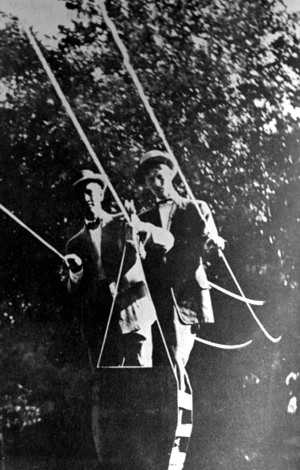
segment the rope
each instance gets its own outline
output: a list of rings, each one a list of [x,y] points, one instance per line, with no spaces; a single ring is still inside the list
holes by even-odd
[[[115,290],[111,307],[106,327],[98,360],[97,364],[97,368],[101,367],[101,362],[105,344],[107,339],[108,332],[118,293],[120,281],[124,264],[126,251],[126,241],[125,243],[119,269],[116,284]],[[170,365],[175,377],[176,382],[177,381],[177,377],[175,372],[173,363],[161,326],[158,318],[156,314],[156,319],[158,327],[167,355]],[[150,299],[153,304],[147,282],[145,282],[146,289]],[[138,254],[137,255],[137,260],[141,260]],[[113,368],[113,367],[107,366]],[[121,366],[116,366],[119,367]]]
[[[161,324],[158,318],[158,316],[156,313],[156,320],[158,328],[159,331],[162,339],[163,344],[167,354],[168,360],[170,364],[177,386],[178,388],[178,378],[177,376],[174,362],[172,360],[168,345],[167,344],[165,337],[162,330]],[[146,283],[146,288],[149,296],[151,299],[151,296],[149,288],[148,283]],[[154,307],[156,306],[153,303]]]
[[[264,334],[270,341],[274,343],[278,343],[281,340],[282,336],[276,337],[271,336],[262,323],[256,315],[250,304],[247,301],[245,302],[253,318],[258,325],[261,330]],[[223,260],[234,282],[242,296],[242,297],[246,299],[245,295],[232,270],[224,254],[221,250],[219,250],[219,254]]]
[[[99,356],[97,363],[97,368],[101,367],[100,366],[105,344],[107,337],[110,324],[116,301],[118,294],[119,286],[125,259],[126,249],[126,242],[125,242],[123,250],[121,259],[117,278],[116,285],[110,310],[106,327],[103,339]]]
[[[126,47],[123,42],[114,23],[110,18],[106,9],[105,0],[100,0],[100,7],[105,24],[110,31],[117,46],[122,55],[125,68],[132,79],[137,90],[139,96],[145,107],[154,126],[174,164],[179,175],[185,187],[187,193],[194,205],[202,221],[206,223],[205,219],[201,212],[196,199],[189,185],[170,146],[167,140],[164,132],[155,114],[145,93],[142,85],[130,61],[129,54]],[[276,343],[281,340],[281,336],[277,337],[273,337],[266,329],[257,317],[248,302],[239,283],[223,253],[219,250],[220,255],[227,269],[245,302],[253,318],[265,336],[272,342]]]
[[[43,238],[21,220],[2,204],[0,202],[0,209],[13,220],[31,234],[35,238],[39,241],[46,247],[64,261],[64,262],[68,267],[68,264],[63,254],[61,253]],[[112,302],[104,336],[97,364],[97,368],[99,368],[105,344],[107,337],[110,324],[115,305],[116,300],[123,267],[125,258],[126,250],[126,243],[124,246],[116,283],[116,287]],[[158,326],[162,339],[172,370],[173,372],[173,364],[159,320],[156,318]],[[145,282],[148,294],[153,303],[147,283]]]
[[[230,291],[210,281],[208,281],[209,286],[233,298],[242,302],[245,302],[246,300],[246,303],[258,306],[263,306],[265,303],[265,301],[252,299],[241,296]]]
[[[62,253],[61,253],[54,247],[39,235],[22,221],[9,210],[2,204],[0,204],[0,209],[32,235],[44,245],[58,256],[67,264],[67,263]],[[244,298],[225,289],[209,281],[210,286],[238,300],[244,301]],[[260,301],[247,298],[247,302],[254,305],[263,305],[265,301]]]
[[[110,190],[126,221],[130,224],[130,218],[127,211],[114,188],[108,176],[98,158],[89,141],[76,116],[67,100],[48,63],[45,58],[32,33],[28,27],[24,25],[24,30],[45,71],[59,98],[86,148],[90,156],[99,170],[106,180],[107,186]],[[158,318],[157,317],[157,322],[164,346],[173,372],[174,372],[173,364],[170,355]],[[143,279],[148,292],[149,297],[154,305],[143,269]],[[113,310],[115,301],[115,297],[114,296],[111,308],[111,315]],[[104,347],[104,341],[101,346]]]
[[[129,217],[125,208],[113,186],[108,176],[99,160],[86,135],[83,129],[71,107],[64,94],[57,80],[52,71],[30,29],[26,26],[24,26],[24,30],[45,71],[59,98],[61,102],[72,122],[87,150],[90,156],[100,172],[106,180],[107,185],[127,222],[130,222]]]
[[[163,130],[145,93],[142,85],[132,65],[131,64],[129,54],[123,42],[120,37],[117,29],[115,25],[108,15],[104,0],[100,0],[100,8],[102,12],[103,18],[112,35],[115,42],[123,58],[124,65],[135,85],[140,98],[144,105],[154,126],[174,164],[178,173],[180,176],[185,186],[187,192],[197,209],[199,215],[203,222],[206,223],[205,219],[202,214],[196,200],[186,179],[170,146]]]
[[[195,341],[199,342],[208,346],[211,346],[219,349],[228,350],[232,350],[245,348],[253,342],[251,339],[243,343],[238,344],[234,345],[229,345],[221,344],[204,339],[204,338],[197,337],[196,336]]]
[[[66,260],[63,254],[61,253],[49,243],[39,235],[27,225],[22,221],[8,209],[2,204],[0,202],[0,209],[7,215],[12,219],[19,225],[22,227],[32,235],[51,251],[57,255],[59,257],[67,264]]]

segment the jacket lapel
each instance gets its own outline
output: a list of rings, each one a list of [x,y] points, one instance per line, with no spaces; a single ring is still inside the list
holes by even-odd
[[[147,217],[147,221],[151,223],[156,226],[161,226],[161,220],[158,206],[156,206],[148,212]]]
[[[168,230],[172,232],[173,223],[173,219],[177,210],[177,206],[176,202],[173,201],[172,204],[170,211],[168,220],[167,229]]]

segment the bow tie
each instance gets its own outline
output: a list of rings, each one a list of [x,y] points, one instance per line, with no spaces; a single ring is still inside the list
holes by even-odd
[[[167,204],[171,204],[173,201],[174,200],[170,198],[167,198],[163,199],[156,201],[157,206],[165,205]]]
[[[92,221],[87,221],[86,223],[86,227],[90,230],[94,230],[98,228],[100,224],[101,221],[100,218],[97,218]]]

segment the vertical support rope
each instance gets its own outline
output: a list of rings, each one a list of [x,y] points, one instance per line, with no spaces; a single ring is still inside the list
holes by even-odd
[[[105,4],[105,0],[100,0],[100,7],[105,24],[111,33],[115,43],[119,50],[123,58],[123,62],[126,69],[133,81],[139,96],[145,107],[153,124],[167,151],[174,163],[177,171],[185,187],[188,196],[194,204],[200,218],[206,225],[206,221],[201,212],[199,206],[188,182],[184,175],[174,154],[167,140],[164,132],[151,106],[148,98],[145,93],[142,85],[131,63],[128,51],[122,40],[114,23],[109,16]],[[228,271],[239,291],[253,318],[265,336],[272,342],[276,343],[281,340],[281,336],[277,337],[273,337],[265,328],[256,315],[248,302],[246,297],[223,252],[219,251],[220,255]]]
[[[122,254],[118,272],[115,289],[111,306],[109,314],[105,331],[99,355],[96,368],[97,367],[98,369],[101,365],[101,361],[107,337],[110,324],[116,301],[118,294],[119,286],[123,269],[125,259],[126,251],[126,242],[125,242]]]

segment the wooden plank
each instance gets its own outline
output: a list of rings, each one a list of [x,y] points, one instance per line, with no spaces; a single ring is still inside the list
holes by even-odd
[[[178,470],[182,469],[186,458],[186,453],[184,452],[179,452],[177,447],[175,448],[173,448],[170,457],[168,470]]]
[[[178,407],[181,408],[188,410],[192,410],[193,404],[193,400],[192,395],[183,391],[179,390],[178,391]]]
[[[179,423],[176,429],[175,436],[178,437],[185,437],[189,438],[191,436],[192,430],[192,424],[188,423],[189,424],[185,424]]]

